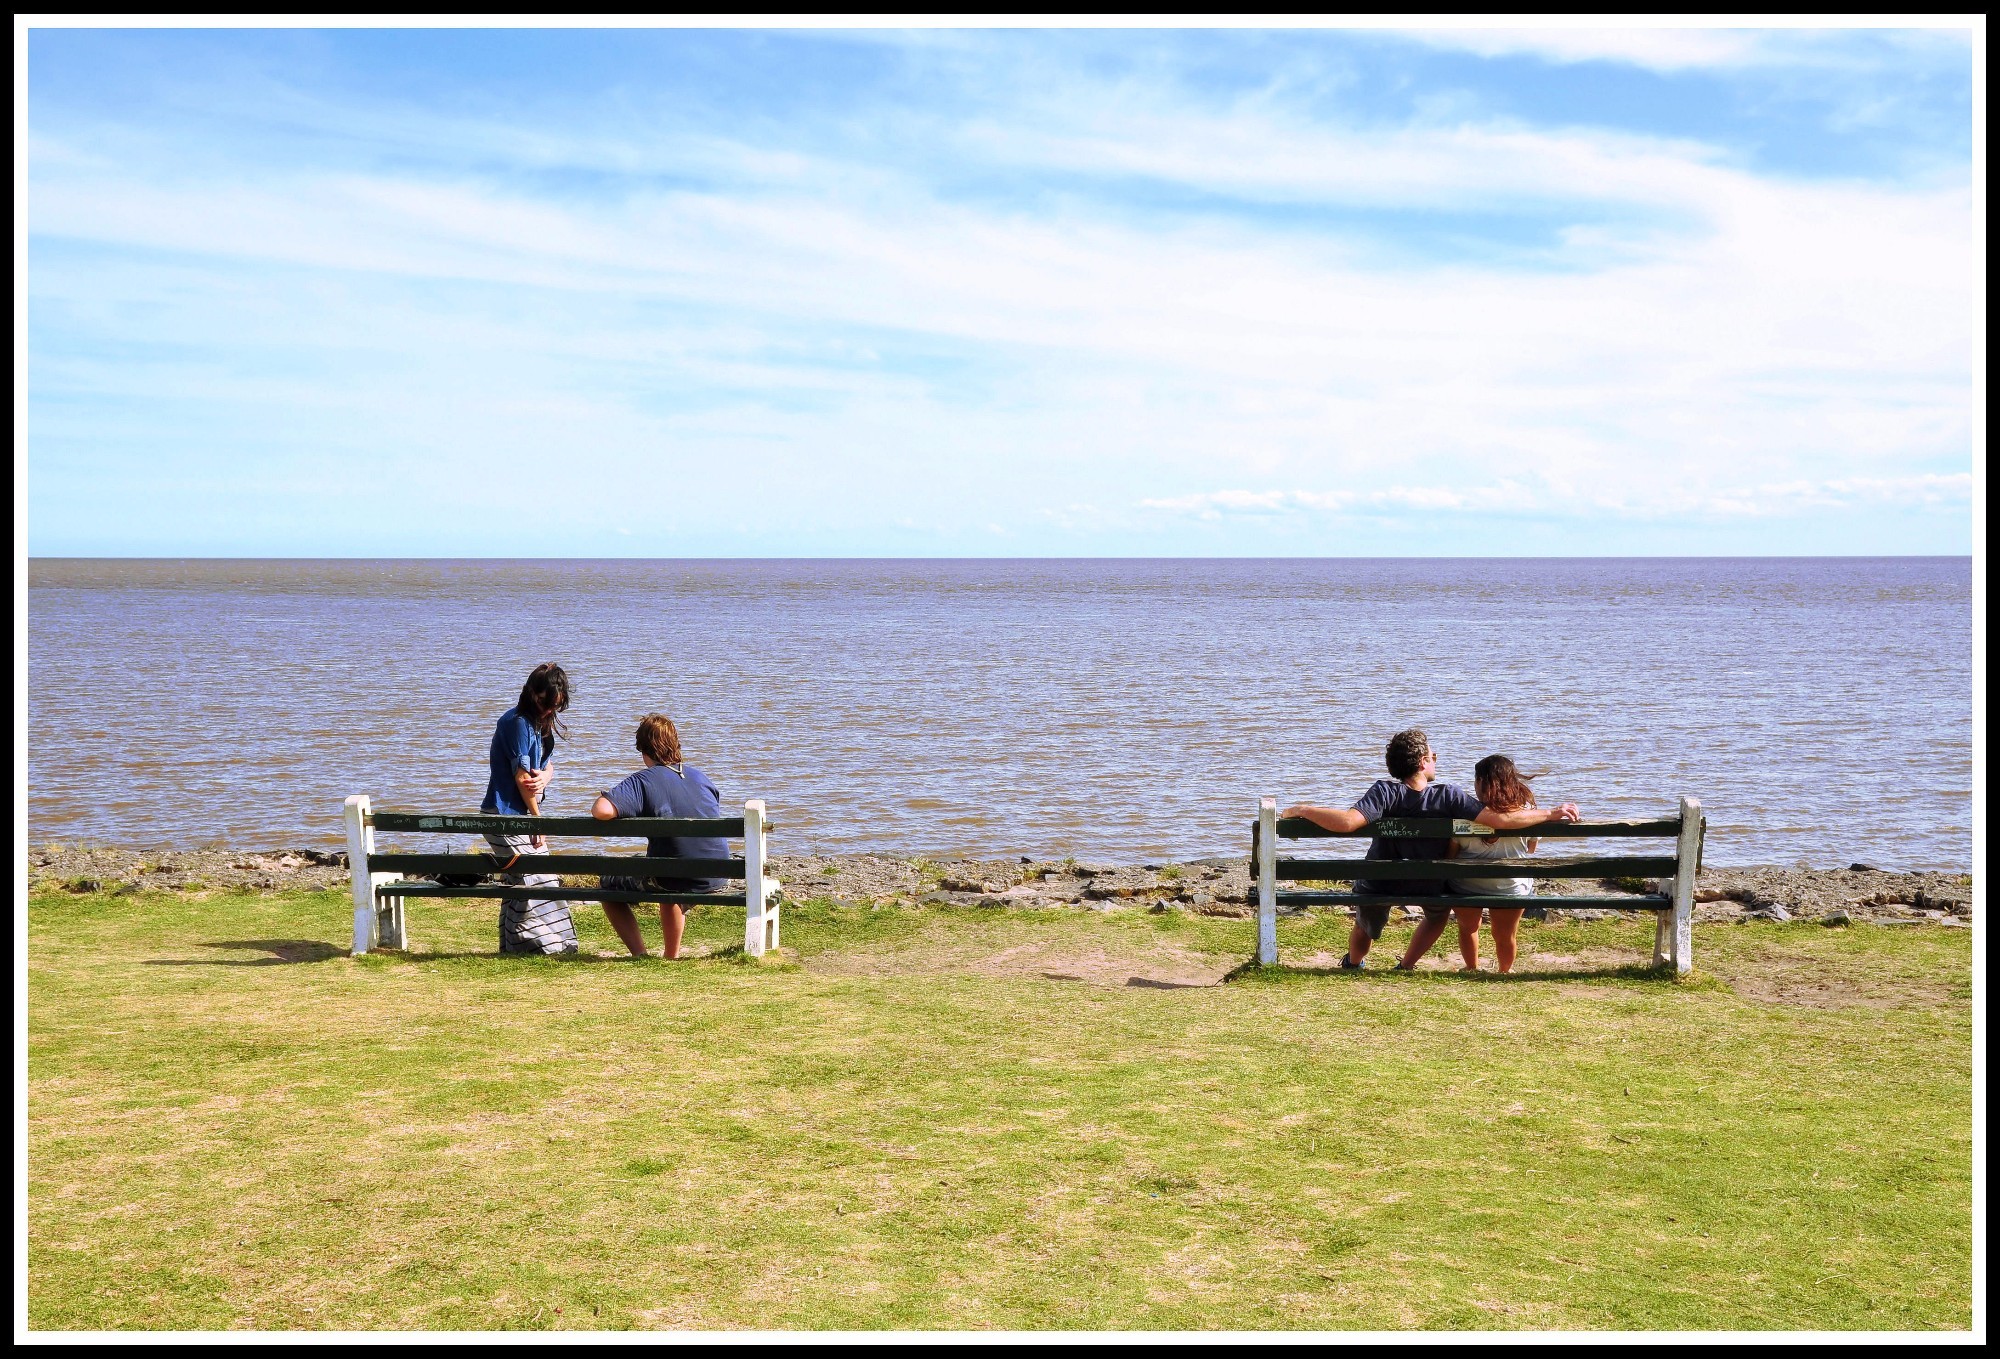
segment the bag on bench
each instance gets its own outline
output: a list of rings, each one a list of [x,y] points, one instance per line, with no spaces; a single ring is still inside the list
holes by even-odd
[[[484,871],[465,873],[439,873],[432,875],[432,880],[442,886],[453,887],[471,887],[480,885],[492,878],[508,871],[521,856],[517,853],[508,857],[504,863],[499,862],[499,855],[487,854],[493,862],[493,868]]]

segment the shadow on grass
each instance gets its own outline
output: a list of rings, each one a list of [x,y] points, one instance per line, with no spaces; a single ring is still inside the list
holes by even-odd
[[[1486,968],[1474,973],[1453,969],[1430,969],[1403,971],[1387,966],[1345,971],[1336,966],[1304,967],[1279,963],[1265,968],[1253,956],[1231,970],[1223,979],[1224,983],[1246,980],[1277,980],[1289,978],[1327,978],[1345,981],[1390,979],[1399,984],[1498,985],[1540,982],[1672,982],[1676,980],[1670,964],[1618,964],[1592,968],[1518,969],[1505,975]]]
[[[349,946],[317,940],[263,939],[205,942],[201,946],[209,949],[263,952],[269,956],[248,958],[143,959],[144,965],[171,967],[260,967],[321,963],[349,956]],[[528,961],[562,965],[628,963],[640,961],[623,955],[576,954],[556,955],[520,954],[503,955],[494,951],[416,952],[377,948],[368,956],[414,963],[478,960]],[[750,961],[743,953],[741,945],[729,945],[704,954],[683,954],[678,962]],[[662,961],[655,953],[649,961]]]
[[[1128,988],[1171,990],[1186,989],[1205,989],[1221,982],[1187,982],[1155,979],[1132,974],[1123,984]],[[1039,974],[1044,980],[1084,982],[1090,979],[1075,974],[1050,971],[1045,971]]]
[[[601,964],[624,965],[670,962],[676,965],[720,962],[753,965],[760,961],[745,954],[740,943],[701,953],[683,952],[679,959],[663,960],[656,951],[643,958],[622,954],[577,953],[563,954],[502,954],[492,950],[437,951],[406,952],[394,949],[375,949],[367,956],[407,963],[420,964],[475,961],[522,963],[553,966],[597,965]]]
[[[348,951],[346,947],[319,940],[263,939],[205,942],[202,947],[220,950],[259,951],[267,953],[266,957],[242,958],[146,959],[146,966],[183,966],[258,967],[318,963],[345,956]]]

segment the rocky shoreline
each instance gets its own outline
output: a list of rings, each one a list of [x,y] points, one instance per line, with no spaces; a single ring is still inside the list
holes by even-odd
[[[794,899],[824,897],[851,903],[892,901],[991,906],[1181,909],[1209,915],[1250,915],[1252,894],[1246,859],[1230,858],[1135,865],[1036,859],[982,860],[871,855],[777,856],[771,869]],[[1696,921],[1811,920],[1831,925],[1851,923],[1969,925],[1973,892],[1971,876],[1938,872],[1890,872],[1856,864],[1844,869],[1709,866],[1698,876]],[[208,849],[148,853],[110,847],[45,844],[28,851],[30,891],[106,892],[242,890],[263,891],[338,888],[348,883],[345,853],[298,849],[250,852]],[[1592,895],[1644,887],[1629,880],[1543,881],[1543,895]],[[1567,918],[1606,918],[1616,911],[1564,911]]]

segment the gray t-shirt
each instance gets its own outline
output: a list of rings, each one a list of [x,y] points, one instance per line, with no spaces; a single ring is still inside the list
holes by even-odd
[[[1371,824],[1387,818],[1438,818],[1473,820],[1486,808],[1474,793],[1456,785],[1434,782],[1419,792],[1397,779],[1378,779],[1353,806]],[[1434,838],[1373,838],[1365,858],[1372,861],[1441,860],[1447,856],[1450,836]],[[1443,880],[1356,880],[1354,890],[1359,893],[1411,895],[1442,895],[1446,889]]]

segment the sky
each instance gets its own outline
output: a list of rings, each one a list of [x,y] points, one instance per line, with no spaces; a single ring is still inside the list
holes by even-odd
[[[1814,555],[1970,552],[1983,411],[1984,203],[1973,142],[1974,54],[1984,30],[1609,29],[1346,31],[137,30],[31,30],[26,100],[27,536],[31,555],[513,557]]]

